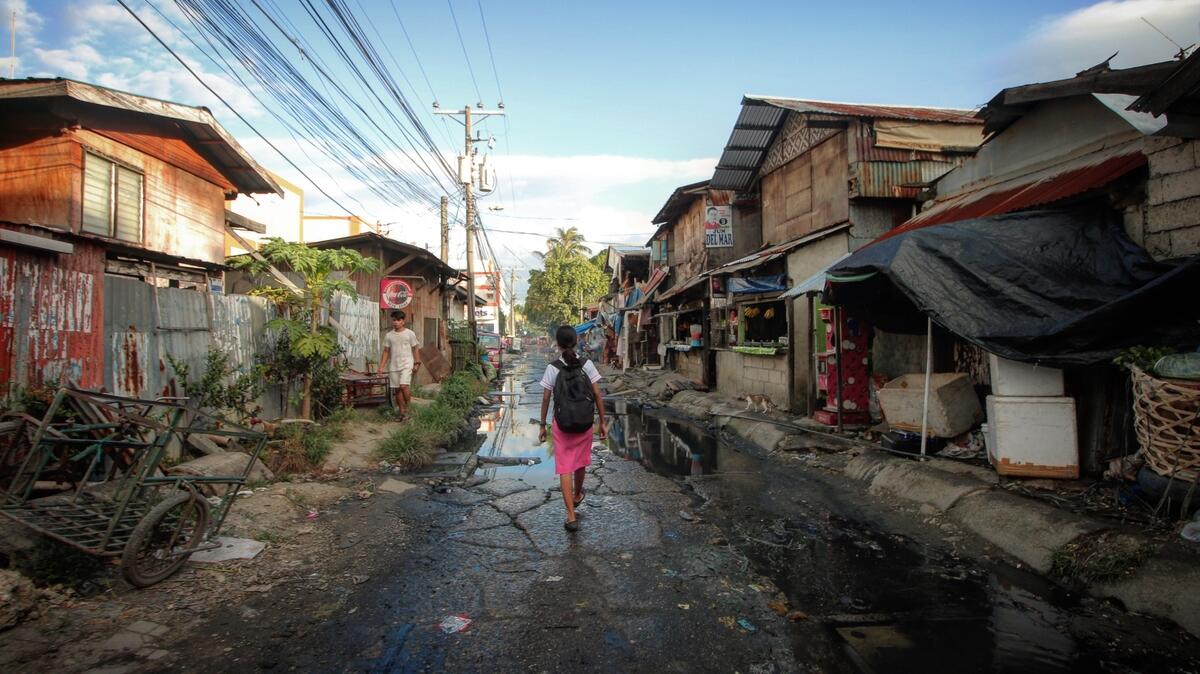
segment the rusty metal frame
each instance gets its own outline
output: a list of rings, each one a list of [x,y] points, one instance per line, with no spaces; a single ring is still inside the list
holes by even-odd
[[[121,556],[135,528],[157,502],[156,495],[183,489],[198,495],[200,485],[226,485],[213,507],[217,509],[201,539],[211,541],[220,530],[241,486],[245,484],[268,439],[265,434],[169,400],[150,401],[64,387],[57,392],[32,437],[29,447],[8,484],[0,484],[0,514],[43,535],[90,554],[108,557]],[[243,439],[254,448],[240,475],[199,476],[165,475],[161,467],[169,445],[176,440],[182,443],[191,432]],[[75,490],[60,502],[48,503],[30,500],[39,478],[56,456],[72,463],[88,461]],[[96,498],[84,488],[114,481],[117,487],[111,500]],[[103,479],[89,484],[88,479],[103,461],[105,465]],[[15,465],[11,444],[2,455],[6,465]],[[68,410],[75,419],[55,421]],[[122,458],[128,465],[119,468]]]

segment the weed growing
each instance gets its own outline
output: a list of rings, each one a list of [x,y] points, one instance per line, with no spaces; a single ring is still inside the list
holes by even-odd
[[[378,449],[379,456],[405,469],[411,469],[430,464],[437,448],[448,442],[457,431],[460,422],[471,408],[476,397],[486,391],[486,385],[468,373],[459,372],[445,381],[434,404],[413,409],[410,421],[383,440]]]
[[[1110,582],[1120,578],[1140,565],[1153,550],[1151,546],[1130,537],[1113,534],[1105,534],[1095,537],[1089,537],[1070,543],[1055,551],[1052,556],[1052,574],[1072,586],[1081,587],[1100,582]]]

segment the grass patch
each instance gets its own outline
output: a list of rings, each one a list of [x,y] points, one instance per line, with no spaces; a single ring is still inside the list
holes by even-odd
[[[469,374],[459,372],[443,383],[441,391],[432,405],[411,408],[411,419],[382,441],[377,451],[380,457],[405,469],[417,468],[430,464],[436,450],[447,442],[456,433],[460,422],[471,408],[475,398],[488,390],[485,384]]]
[[[311,472],[321,467],[329,453],[333,443],[345,439],[347,427],[352,423],[361,422],[366,416],[352,408],[338,408],[318,424],[296,423],[280,425],[273,439],[264,452],[263,460],[271,470],[282,477],[290,474]]]
[[[1053,552],[1051,573],[1069,585],[1080,587],[1096,583],[1110,582],[1119,579],[1140,565],[1153,551],[1153,546],[1132,537],[1107,532],[1099,536],[1083,538],[1066,545]]]

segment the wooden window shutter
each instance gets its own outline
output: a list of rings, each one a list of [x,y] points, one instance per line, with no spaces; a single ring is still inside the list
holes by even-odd
[[[82,231],[103,236],[112,236],[112,204],[113,163],[88,152],[85,156],[84,171]]]
[[[122,166],[116,166],[116,172],[117,176],[115,213],[116,217],[116,238],[127,241],[140,244],[142,240],[143,198],[143,178],[142,174]]]

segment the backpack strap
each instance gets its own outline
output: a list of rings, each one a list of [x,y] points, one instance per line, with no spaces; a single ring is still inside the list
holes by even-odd
[[[562,371],[566,366],[565,362],[560,364],[560,360],[555,360],[549,364],[557,370]]]

